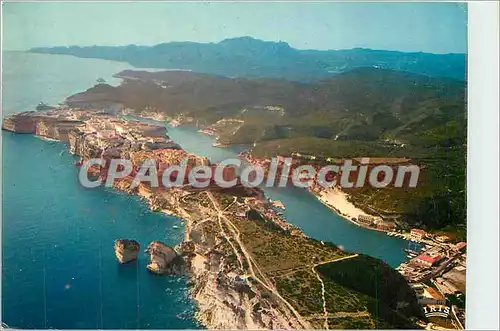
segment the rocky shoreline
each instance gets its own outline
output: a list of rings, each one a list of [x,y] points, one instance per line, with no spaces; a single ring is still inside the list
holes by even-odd
[[[208,329],[271,329],[275,328],[294,329],[304,327],[295,321],[291,312],[284,308],[276,309],[271,307],[268,301],[257,296],[250,298],[248,285],[239,278],[239,272],[226,272],[233,267],[226,259],[228,257],[216,248],[221,245],[212,232],[205,232],[199,227],[194,231],[195,224],[210,215],[209,209],[186,202],[185,197],[204,194],[201,192],[194,193],[181,189],[172,189],[166,194],[160,196],[141,183],[137,188],[131,188],[132,179],[115,180],[113,187],[126,193],[138,195],[149,204],[151,211],[160,211],[186,221],[184,241],[174,250],[160,242],[153,242],[146,249],[150,256],[149,270],[156,274],[189,275],[191,286],[191,295],[199,307],[195,317]],[[14,115],[4,119],[3,129],[11,132],[37,135],[45,139],[67,142],[72,153],[84,159],[95,157],[101,157],[105,154],[116,157],[133,157],[133,153],[150,150],[145,145],[131,144],[124,147],[109,145],[103,150],[98,140],[78,132],[77,128],[83,125],[92,117],[102,115],[97,112],[75,112],[67,110],[64,116],[51,112],[27,112]],[[140,245],[133,240],[120,239],[115,242],[115,253],[120,263],[126,263],[137,258]],[[101,174],[91,168],[88,173],[97,177]],[[198,211],[194,213],[185,209],[186,205]],[[82,119],[67,119],[69,114]]]
[[[149,270],[156,274],[189,275],[191,295],[198,307],[196,317],[207,329],[302,329],[321,328],[329,323],[335,328],[374,326],[379,317],[371,315],[364,301],[367,294],[360,293],[356,286],[343,285],[328,277],[336,274],[320,276],[315,267],[339,261],[350,260],[358,266],[354,269],[348,268],[341,272],[370,268],[381,263],[402,287],[402,292],[386,303],[394,310],[399,301],[416,302],[411,290],[398,273],[377,260],[345,252],[334,244],[321,242],[307,237],[301,231],[284,220],[257,188],[234,187],[225,189],[216,186],[200,189],[186,185],[176,188],[152,187],[143,182],[135,186],[133,176],[117,179],[112,183],[115,189],[139,196],[149,204],[150,209],[178,217],[185,221],[185,238],[177,247],[172,248],[160,242],[151,242],[146,249],[150,256]],[[194,165],[207,164],[207,160],[185,152],[179,145],[169,139],[165,127],[122,118],[115,113],[111,114],[101,110],[64,108],[54,111],[16,114],[5,119],[2,129],[22,133],[29,133],[68,143],[71,152],[81,158],[78,164],[90,158],[100,158],[107,161],[116,158],[129,159],[135,168],[145,160],[153,158],[172,164],[178,164],[182,158]],[[119,261],[125,263],[138,257],[139,243],[123,239],[115,242],[115,251]],[[88,168],[88,174],[95,179],[106,180],[108,161],[104,166]],[[353,307],[340,308],[336,302],[347,298]],[[330,298],[322,294],[320,284],[330,289]],[[328,316],[327,308],[337,312]],[[342,318],[352,313],[348,322]],[[408,323],[403,318],[401,326]],[[415,312],[407,311],[408,317]]]
[[[168,201],[169,208],[165,209],[165,201],[161,202],[152,195],[148,194],[143,190],[130,190],[129,186],[131,182],[120,181],[114,188],[130,194],[135,194],[148,203],[152,211],[160,211],[168,215],[177,217],[185,221],[185,240],[177,246],[175,250],[183,252],[184,268],[180,268],[174,271],[159,272],[177,275],[187,275],[190,279],[191,288],[190,292],[197,305],[196,319],[208,329],[273,329],[277,328],[284,329],[301,329],[299,325],[291,323],[289,314],[279,314],[273,309],[263,310],[256,312],[251,310],[264,304],[257,297],[251,298],[247,295],[248,289],[238,278],[238,274],[234,272],[224,275],[227,264],[224,258],[217,249],[217,243],[206,239],[211,233],[204,233],[199,231],[199,226],[195,230],[195,225],[200,222],[200,218],[205,219],[205,215],[198,215],[194,217],[182,207],[180,200],[187,194],[181,190],[174,190]],[[186,251],[187,246],[191,247]]]

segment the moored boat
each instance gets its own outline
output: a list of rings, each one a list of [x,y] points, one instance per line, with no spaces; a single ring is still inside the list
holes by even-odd
[[[180,122],[176,120],[171,120],[169,124],[173,127],[176,127],[180,125],[181,124]]]
[[[36,107],[35,109],[38,111],[47,110],[55,109],[55,107],[49,105],[41,101]]]

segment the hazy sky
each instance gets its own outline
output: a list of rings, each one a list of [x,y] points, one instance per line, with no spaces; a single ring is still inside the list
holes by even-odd
[[[286,41],[293,47],[301,49],[343,49],[356,47],[408,51],[420,51],[437,53],[466,52],[467,18],[466,5],[453,3],[280,3],[253,2],[249,3],[154,3],[4,3],[3,8],[3,47],[9,50],[21,50],[37,46],[74,45],[119,45],[134,44],[149,45],[172,41],[217,42],[226,38],[246,35],[265,40]]]

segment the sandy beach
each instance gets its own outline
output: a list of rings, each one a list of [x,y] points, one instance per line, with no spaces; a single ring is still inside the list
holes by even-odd
[[[344,192],[337,188],[331,188],[323,191],[318,194],[313,193],[322,203],[335,210],[339,215],[356,224],[359,224],[352,220],[354,217],[357,221],[358,215],[363,215],[378,218],[372,215],[369,215],[359,208],[358,208],[347,199],[348,195]]]

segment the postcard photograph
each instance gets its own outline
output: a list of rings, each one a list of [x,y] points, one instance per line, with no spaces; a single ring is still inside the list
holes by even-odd
[[[467,245],[467,107],[468,3],[425,2],[4,2],[2,6],[2,329],[464,329],[466,325]]]

